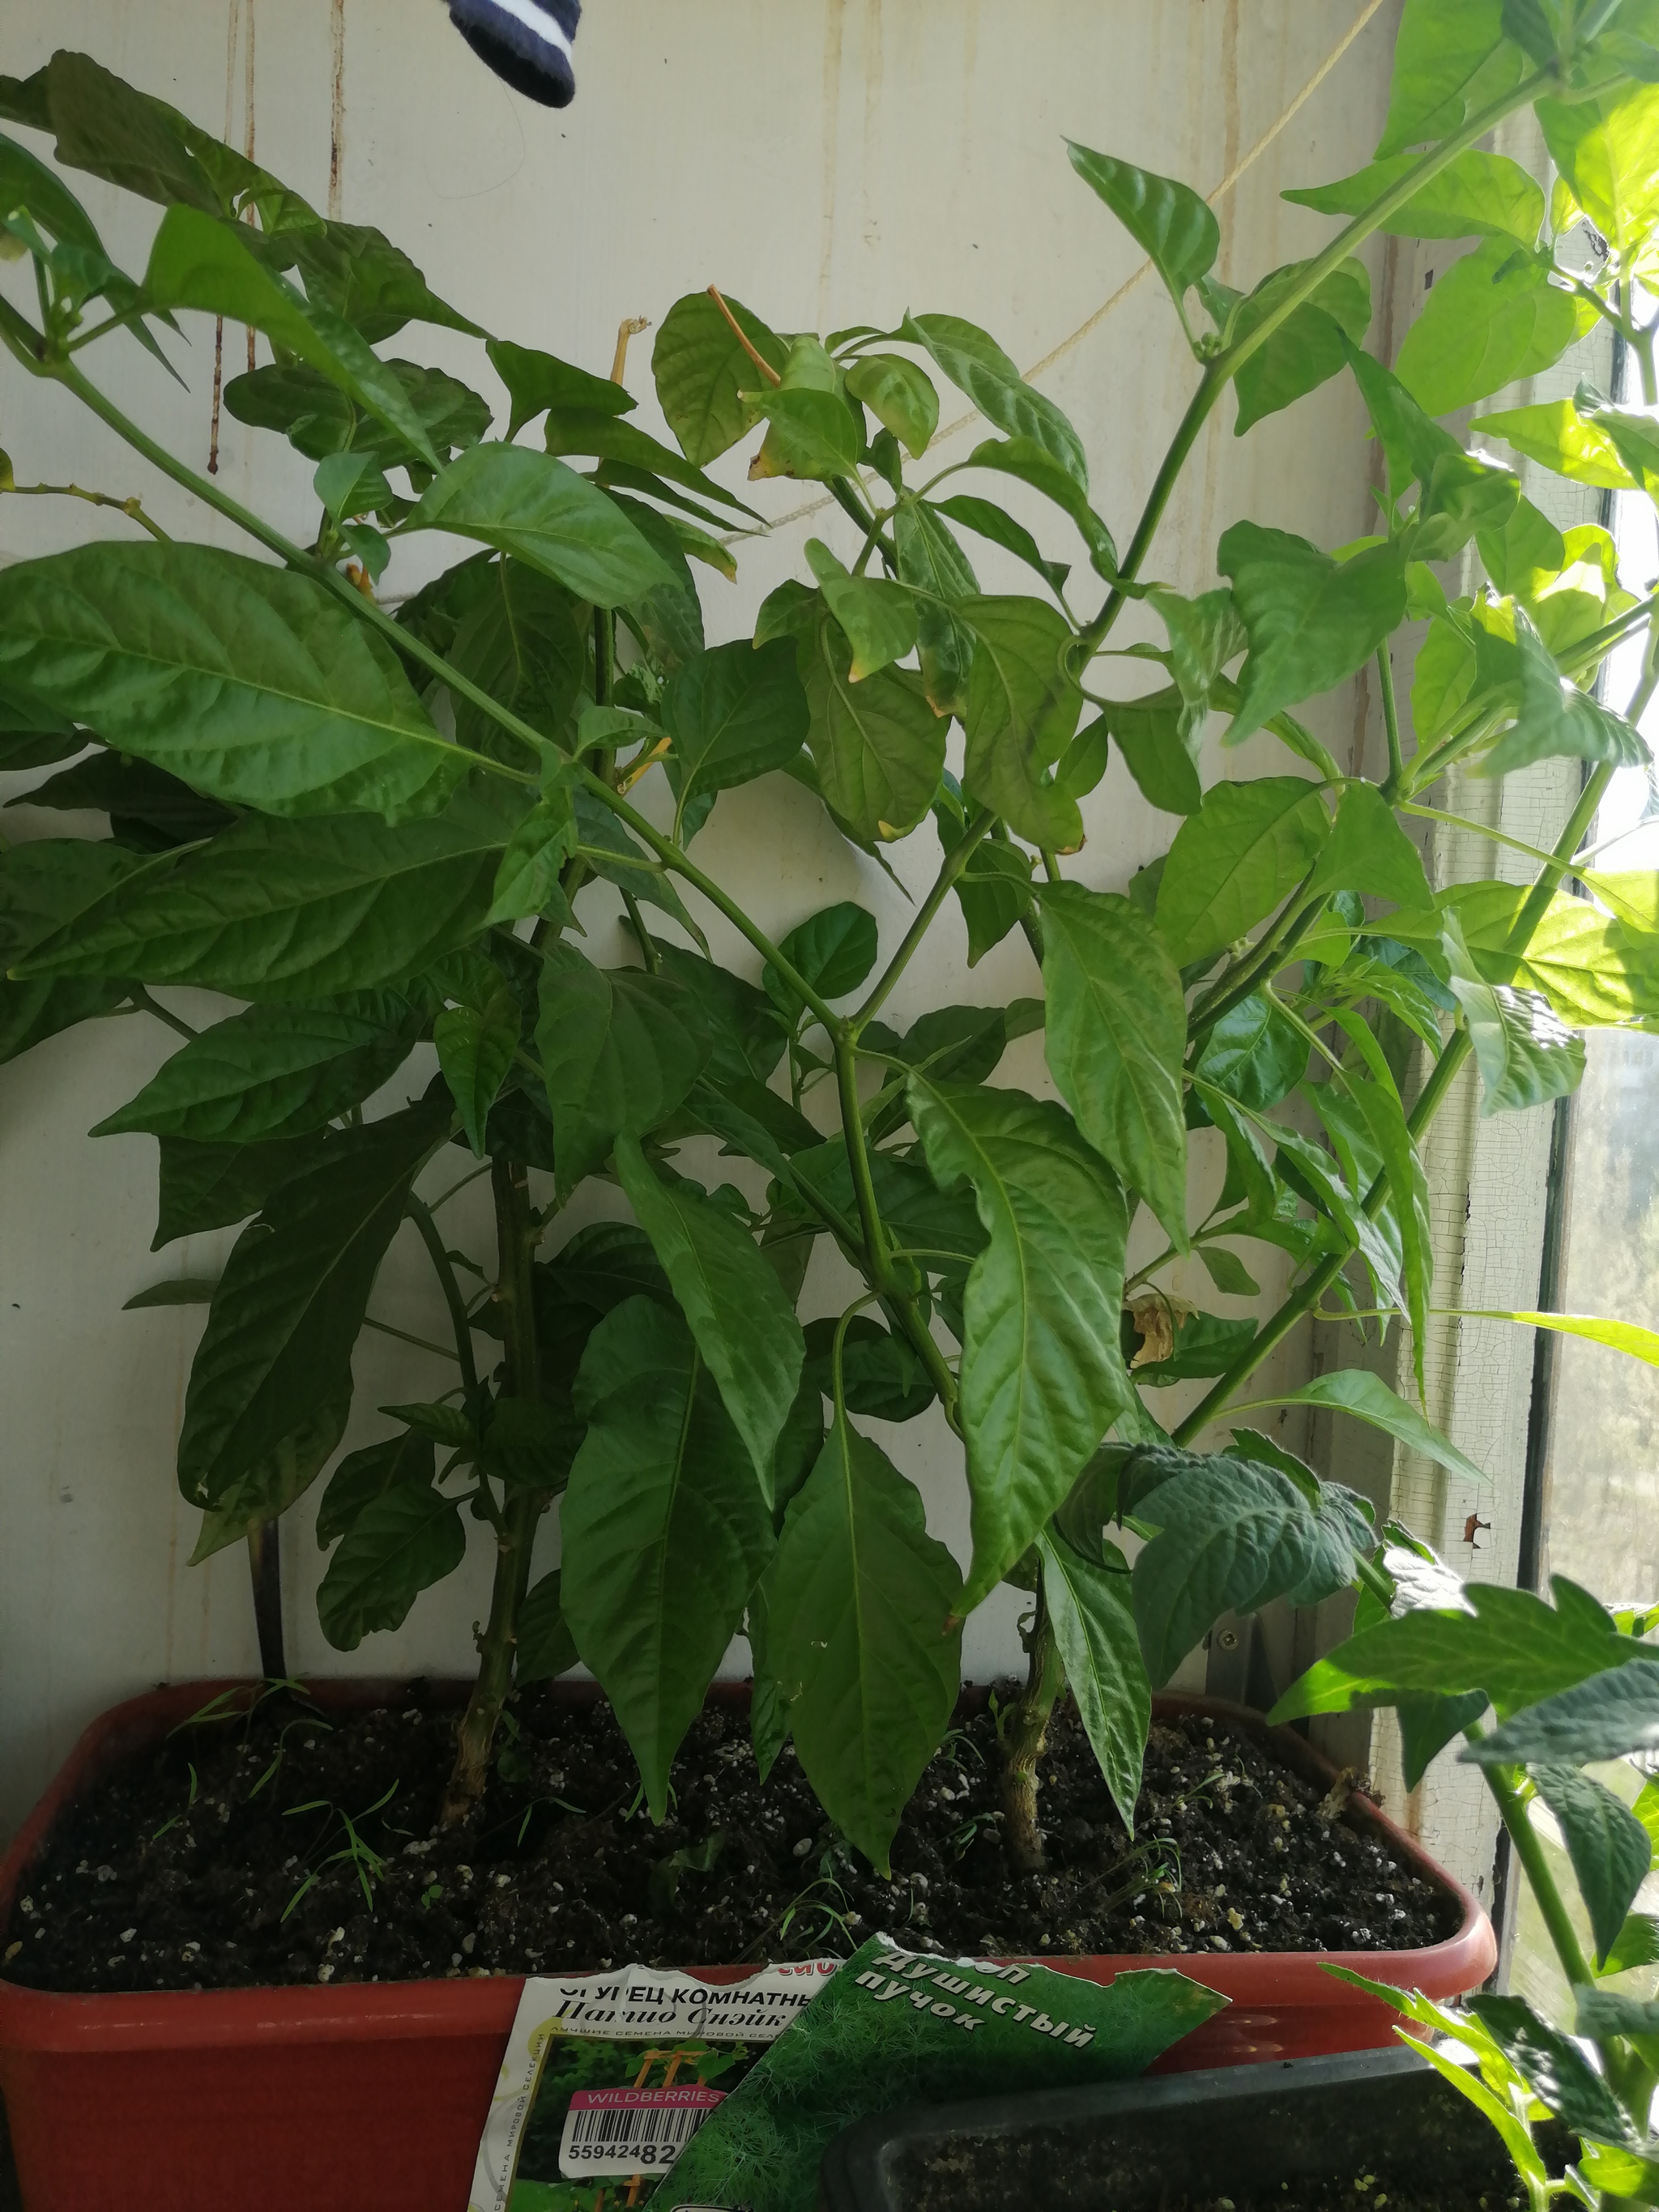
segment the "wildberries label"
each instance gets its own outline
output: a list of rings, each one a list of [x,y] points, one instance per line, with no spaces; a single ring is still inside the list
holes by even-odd
[[[665,2175],[699,2126],[725,2098],[726,2091],[697,2086],[682,2087],[578,2090],[571,2094],[558,2154],[561,2173],[574,2179]]]

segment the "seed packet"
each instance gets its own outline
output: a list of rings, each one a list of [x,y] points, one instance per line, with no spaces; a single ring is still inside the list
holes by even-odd
[[[814,2212],[819,2160],[832,2138],[854,2120],[902,2106],[1133,2077],[1227,2002],[1215,1992],[1172,1970],[1133,1969],[1106,1986],[1036,1965],[1003,1965],[910,1953],[878,1936],[860,1947],[747,2070],[742,2081],[688,2142],[660,2194],[659,2212]]]
[[[469,2212],[623,2212],[648,2203],[691,2137],[837,1967],[833,1959],[770,1966],[726,1985],[637,1966],[568,1979],[526,1980],[476,2163]]]

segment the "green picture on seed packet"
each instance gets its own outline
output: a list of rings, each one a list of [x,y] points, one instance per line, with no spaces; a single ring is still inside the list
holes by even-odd
[[[852,2121],[908,2104],[957,2101],[981,2094],[1131,2078],[1226,2002],[1203,1984],[1168,1969],[1130,1970],[1105,1986],[1046,1968],[908,1953],[879,1937],[862,1946],[747,2071],[742,2085],[709,2116],[668,2175],[659,2212],[814,2212],[819,2161],[830,2140]]]
[[[661,2176],[638,2174],[573,2180],[562,2172],[561,2154],[573,2097],[578,2092],[618,2088],[653,2090],[689,2087],[731,2090],[753,2064],[760,2046],[744,2044],[715,2045],[698,2037],[653,2045],[601,2039],[548,2029],[534,2101],[521,2140],[507,2212],[628,2212],[647,2203],[660,2185]]]

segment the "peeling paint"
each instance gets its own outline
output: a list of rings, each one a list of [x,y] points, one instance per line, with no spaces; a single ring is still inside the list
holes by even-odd
[[[343,207],[343,172],[345,137],[345,0],[331,0],[331,119],[330,156],[326,213],[331,221],[340,219]]]

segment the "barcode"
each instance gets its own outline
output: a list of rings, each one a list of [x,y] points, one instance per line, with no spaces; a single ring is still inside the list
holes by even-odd
[[[577,2091],[565,2117],[559,2155],[560,2172],[568,2179],[665,2174],[702,2123],[724,2097],[721,2092],[696,2086],[681,2089]]]

